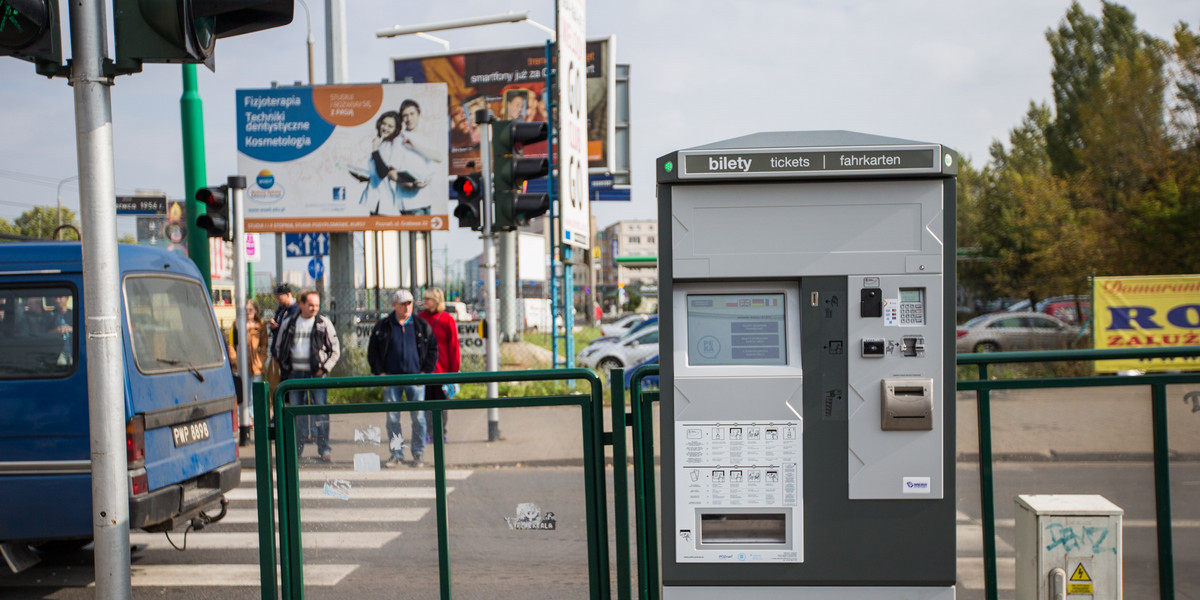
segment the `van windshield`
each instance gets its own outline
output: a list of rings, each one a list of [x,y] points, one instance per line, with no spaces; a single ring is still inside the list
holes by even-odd
[[[53,285],[33,288],[6,286],[0,289],[0,379],[52,378],[65,377],[74,372],[78,353],[76,332],[78,320],[75,308],[77,302],[75,290],[66,286]]]
[[[134,358],[140,371],[146,373],[187,370],[219,366],[225,361],[220,336],[215,326],[210,297],[199,282],[182,278],[163,276],[128,276],[125,281],[125,298]]]

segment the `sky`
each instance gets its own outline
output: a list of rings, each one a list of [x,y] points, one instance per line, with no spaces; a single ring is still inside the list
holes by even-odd
[[[654,159],[672,151],[764,131],[844,130],[944,144],[981,165],[987,162],[989,145],[1018,124],[1031,102],[1049,101],[1051,60],[1044,32],[1060,24],[1070,0],[846,0],[832,3],[807,0],[594,0],[587,5],[588,37],[616,36],[616,63],[631,65],[632,201],[592,203],[598,229],[620,220],[655,218]],[[11,220],[35,205],[54,206],[61,186],[63,206],[79,211],[77,184],[64,180],[77,174],[73,94],[65,79],[40,77],[29,62],[0,57],[0,191],[0,217]],[[181,66],[146,63],[142,73],[118,77],[111,90],[116,190],[120,196],[144,189],[165,191],[172,199],[185,197],[180,122]],[[215,185],[236,172],[235,91],[307,82],[307,17],[298,1],[294,21],[289,26],[217,41],[215,71],[198,68],[199,89],[203,101],[208,182]],[[345,0],[346,83],[374,83],[390,78],[390,60],[442,52],[442,45],[414,36],[376,38],[376,30],[528,10],[531,20],[553,28],[555,3],[481,0],[430,3],[404,0]],[[438,32],[457,51],[545,43],[545,32],[518,22]],[[1127,0],[1141,30],[1168,39],[1179,20],[1196,29],[1200,7],[1194,0]],[[455,229],[433,234],[435,269],[477,255],[483,246],[476,233]],[[326,82],[325,2],[309,0],[318,85]],[[1083,0],[1085,11],[1099,17],[1100,0]],[[132,217],[121,218],[120,231],[133,232]],[[256,270],[274,270],[270,255]],[[303,269],[290,260],[284,269]]]

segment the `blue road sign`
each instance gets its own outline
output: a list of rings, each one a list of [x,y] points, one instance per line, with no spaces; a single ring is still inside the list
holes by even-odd
[[[314,280],[319,279],[323,276],[324,268],[323,260],[319,257],[313,257],[308,264],[308,272]]]
[[[284,233],[285,256],[289,258],[319,256],[327,256],[329,252],[329,233],[309,233]]]

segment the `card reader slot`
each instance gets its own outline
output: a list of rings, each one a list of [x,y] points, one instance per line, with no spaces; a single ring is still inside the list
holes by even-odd
[[[922,397],[926,395],[926,389],[923,387],[908,387],[896,386],[894,389],[894,395],[899,397],[908,396]]]
[[[700,543],[705,544],[787,544],[787,519],[785,513],[730,513],[728,514],[702,514],[700,526]]]

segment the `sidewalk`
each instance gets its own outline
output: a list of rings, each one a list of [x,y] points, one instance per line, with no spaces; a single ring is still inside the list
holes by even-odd
[[[506,466],[576,466],[582,464],[583,456],[582,420],[579,407],[531,407],[499,409],[500,441],[488,442],[488,410],[459,410],[450,413],[446,449],[446,466],[479,468]],[[386,446],[354,443],[355,430],[365,431],[371,426],[378,427],[386,438],[384,413],[376,414],[335,415],[331,421],[331,443],[335,464],[352,464],[353,454],[374,451],[384,460],[388,457]],[[244,468],[254,468],[254,449],[253,445],[239,448]],[[410,416],[404,415],[401,420],[405,437],[410,436],[411,426]],[[605,431],[610,429],[610,409],[605,406]],[[432,447],[427,447],[425,458],[427,465],[432,465]],[[313,456],[315,451],[306,447],[304,456]],[[611,447],[605,452],[611,462]],[[406,458],[410,457],[406,443]]]
[[[993,457],[1002,461],[1148,461],[1152,459],[1152,439],[1150,391],[1142,386],[1010,392],[994,392],[991,401]],[[487,410],[463,410],[450,412],[446,465],[460,467],[537,466],[581,465],[583,460],[582,423],[578,407],[535,407],[499,409],[500,440],[489,443]],[[1172,460],[1200,461],[1200,415],[1184,397],[1189,390],[1180,385],[1168,389],[1169,446]],[[335,416],[331,423],[331,441],[336,465],[351,465],[355,453],[374,451],[386,460],[386,447],[354,443],[355,430],[365,431],[373,426],[383,430],[385,416],[377,414]],[[956,405],[957,438],[955,446],[957,461],[976,461],[979,457],[975,393],[958,393]],[[244,467],[253,468],[254,446],[240,448]],[[656,403],[654,413],[656,458],[660,450],[658,428],[661,424]],[[605,431],[610,430],[610,407],[604,407]],[[412,428],[407,415],[401,420],[406,437]],[[426,462],[432,464],[432,447],[426,451]],[[314,456],[313,449],[306,449],[306,456]],[[611,462],[611,446],[605,452]]]

